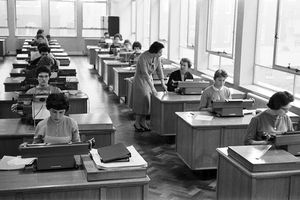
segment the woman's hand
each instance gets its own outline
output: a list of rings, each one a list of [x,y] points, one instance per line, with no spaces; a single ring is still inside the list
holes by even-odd
[[[155,96],[158,94],[156,89],[154,87],[152,90],[152,94]]]
[[[166,93],[167,91],[167,86],[164,84],[162,84],[163,89]]]

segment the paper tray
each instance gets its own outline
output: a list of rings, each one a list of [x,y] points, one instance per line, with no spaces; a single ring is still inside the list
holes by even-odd
[[[92,181],[111,180],[122,179],[141,178],[146,177],[147,168],[145,167],[130,167],[126,168],[108,169],[101,170],[97,168],[94,162],[90,156],[88,155],[81,155],[81,157],[87,179],[87,181]]]

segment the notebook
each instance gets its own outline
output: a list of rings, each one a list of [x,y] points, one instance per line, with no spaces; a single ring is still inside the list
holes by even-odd
[[[104,147],[98,148],[98,153],[101,158],[101,161],[104,163],[116,161],[129,161],[129,159],[131,156],[131,154],[123,143],[120,143],[116,144]]]

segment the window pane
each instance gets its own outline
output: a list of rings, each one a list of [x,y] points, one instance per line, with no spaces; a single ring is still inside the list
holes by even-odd
[[[101,16],[106,16],[106,3],[94,2],[83,2],[83,25],[82,36],[85,37],[99,37],[103,35],[104,33],[101,32],[100,28],[101,20]]]
[[[9,35],[8,30],[7,13],[7,0],[0,0],[0,36],[7,36]]]
[[[75,4],[74,0],[66,1],[59,1],[51,0],[50,3],[50,35],[57,36],[76,36],[75,17]],[[99,22],[100,24],[100,19]]]
[[[169,13],[169,0],[160,0],[159,18],[159,39],[162,40],[168,40],[168,31]]]
[[[208,35],[209,37],[208,46],[208,50],[219,52],[225,52],[228,54],[232,54],[233,41],[235,18],[234,20],[235,10],[235,0],[211,0],[210,12],[209,19],[209,31]]]
[[[232,59],[230,59],[218,56],[211,54],[209,56],[209,69],[215,71],[220,68],[225,70],[231,78],[232,76],[233,78],[233,73],[234,63]]]
[[[131,21],[131,30],[132,34],[136,35],[135,34],[136,30],[136,1],[132,1],[131,7],[132,11],[131,9],[132,16]]]
[[[196,20],[195,22],[196,18],[196,0],[189,0],[189,12],[188,10],[189,16],[189,21],[187,31],[188,29],[188,46],[190,46],[194,47],[195,39],[195,26]]]
[[[268,68],[259,66],[255,66],[255,76],[254,83],[260,86],[276,91],[286,90],[292,93],[293,91],[294,75],[289,73],[284,72]]]
[[[258,17],[257,32],[256,53],[256,64],[268,67],[272,67],[273,63],[274,38],[275,33],[276,11],[277,0],[260,0],[259,3],[259,10]]]
[[[185,47],[186,48],[182,47],[180,49],[180,58],[178,59],[184,58],[188,58],[190,59],[193,64],[194,62],[194,49],[189,48]],[[194,65],[192,65],[192,68],[194,68]]]
[[[299,13],[300,5],[300,1],[290,0],[284,0],[286,1],[281,1],[280,6],[279,24],[278,33],[278,43],[276,55],[276,65],[287,66],[289,65],[289,62],[292,67],[300,66],[300,56],[299,58],[300,50],[300,11]]]
[[[32,36],[36,35],[36,31],[41,27],[41,2],[38,0],[16,0],[16,35],[19,36]]]
[[[144,5],[144,25],[143,29],[144,37],[143,45],[143,49],[147,49],[149,48],[150,36],[150,8],[149,10],[150,6],[150,0],[145,0],[143,1]]]
[[[188,25],[188,3],[187,5],[186,0],[181,0],[180,10],[181,14],[180,19],[180,46],[183,47],[187,47],[187,43]]]

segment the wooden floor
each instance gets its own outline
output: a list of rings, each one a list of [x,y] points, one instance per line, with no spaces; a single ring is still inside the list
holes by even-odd
[[[113,92],[107,90],[101,80],[88,62],[87,57],[75,56],[71,58],[71,65],[77,68],[77,77],[79,80],[79,89],[89,95],[89,112],[95,113],[104,111],[109,114],[116,129],[116,142],[122,142],[127,145],[134,145],[148,163],[148,174],[151,179],[149,190],[149,200],[169,200],[206,199],[208,200],[216,198],[215,187],[216,170],[196,172],[189,169],[177,156],[175,150],[175,137],[162,137],[154,133],[135,133],[133,126],[134,121],[132,111],[114,95]],[[0,92],[4,92],[4,87],[3,83],[12,68],[12,63],[15,57],[6,57],[4,61],[0,61]]]

